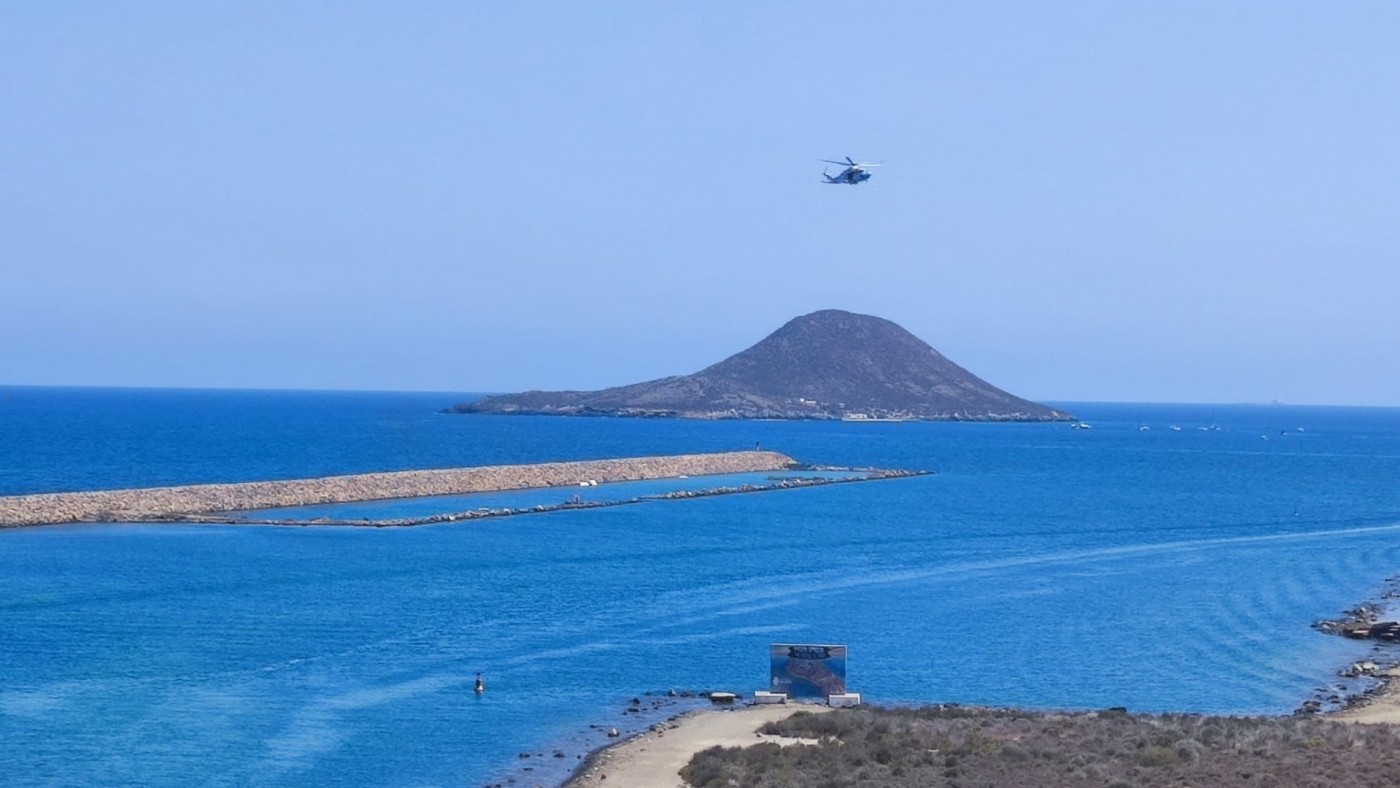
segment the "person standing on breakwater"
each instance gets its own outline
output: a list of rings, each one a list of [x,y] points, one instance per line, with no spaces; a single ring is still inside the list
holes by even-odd
[[[475,680],[474,691],[478,694],[484,693],[485,687],[481,672],[477,672]]]

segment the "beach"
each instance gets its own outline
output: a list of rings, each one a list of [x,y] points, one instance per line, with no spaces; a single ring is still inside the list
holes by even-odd
[[[1389,668],[1380,674],[1384,682],[1380,688],[1373,693],[1365,696],[1357,703],[1343,710],[1327,715],[1331,719],[1367,724],[1400,724],[1400,666]]]
[[[784,719],[800,711],[819,713],[832,711],[829,706],[789,703],[784,705],[755,705],[730,709],[703,709],[683,714],[624,741],[594,752],[563,788],[606,788],[610,786],[645,786],[649,788],[689,788],[679,773],[695,755],[711,747],[746,747],[770,741],[784,745],[817,744],[817,740],[762,734],[757,731],[766,723]],[[1322,719],[1361,724],[1400,725],[1400,694],[1393,683],[1400,674],[1400,668],[1393,668],[1385,673],[1391,684],[1359,705],[1334,713],[1322,715]]]
[[[765,723],[785,719],[800,711],[819,713],[832,711],[829,706],[788,702],[782,705],[753,705],[730,708],[699,709],[676,716],[628,739],[593,752],[562,788],[604,788],[608,786],[644,786],[659,788],[689,788],[679,773],[697,754],[711,747],[746,747],[766,742],[786,745],[819,743],[814,739],[801,739],[758,733]],[[1374,692],[1358,697],[1347,709],[1320,715],[1321,719],[1365,725],[1400,725],[1400,665],[1379,673],[1384,683]]]
[[[790,703],[785,704],[743,706],[730,709],[705,709],[687,713],[624,741],[594,753],[566,784],[566,788],[601,788],[605,786],[645,786],[649,788],[685,788],[686,784],[679,775],[679,770],[697,753],[714,746],[743,747],[762,742],[786,744],[815,743],[805,740],[759,734],[758,729],[767,722],[784,719],[799,711],[819,713],[831,710],[826,705]]]

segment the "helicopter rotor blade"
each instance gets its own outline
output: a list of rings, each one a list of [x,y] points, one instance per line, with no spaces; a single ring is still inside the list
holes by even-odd
[[[845,167],[860,169],[871,167],[881,166],[884,162],[874,163],[858,163],[849,157],[846,157],[844,161],[821,159],[822,162],[839,165]]]

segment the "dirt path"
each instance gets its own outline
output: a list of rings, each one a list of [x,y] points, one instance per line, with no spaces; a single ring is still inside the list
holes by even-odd
[[[703,710],[683,716],[667,724],[660,731],[650,731],[602,751],[585,766],[582,773],[565,785],[572,788],[686,788],[678,773],[695,753],[713,746],[746,746],[765,741],[793,744],[807,741],[758,734],[757,730],[766,722],[783,719],[799,711],[824,712],[831,710],[825,706],[789,703],[782,705],[767,705],[740,707],[729,710]]]

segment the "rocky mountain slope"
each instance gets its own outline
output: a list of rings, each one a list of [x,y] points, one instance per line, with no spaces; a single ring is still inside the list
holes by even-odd
[[[492,396],[450,408],[460,413],[536,414],[703,418],[868,419],[1015,421],[1068,420],[1070,415],[1011,395],[971,374],[892,321],[836,310],[825,310],[795,318],[756,345],[696,373],[595,391],[530,392]]]

